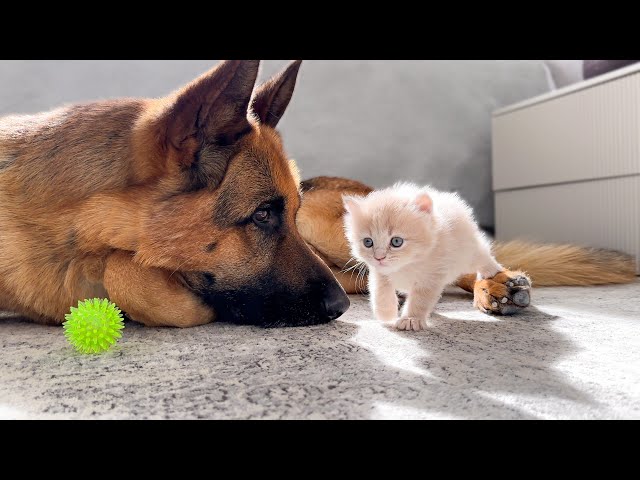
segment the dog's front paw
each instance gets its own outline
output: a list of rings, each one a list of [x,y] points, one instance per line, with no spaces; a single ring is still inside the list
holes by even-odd
[[[476,282],[474,290],[474,305],[479,309],[485,313],[507,315],[511,315],[522,309],[527,307],[530,303],[530,298],[531,281],[524,273],[518,272],[504,271],[499,273],[491,279],[487,279]]]
[[[426,328],[426,320],[413,317],[401,317],[395,324],[395,328],[399,330],[412,331],[418,331],[422,330]]]

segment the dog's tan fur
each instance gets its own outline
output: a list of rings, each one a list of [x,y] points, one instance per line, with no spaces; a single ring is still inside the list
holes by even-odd
[[[635,280],[635,262],[632,256],[612,250],[589,248],[566,244],[536,244],[524,241],[512,241],[510,242],[497,242],[494,246],[494,252],[501,263],[517,270],[522,270],[528,274],[536,286],[583,286],[605,284],[618,284],[629,283]]]

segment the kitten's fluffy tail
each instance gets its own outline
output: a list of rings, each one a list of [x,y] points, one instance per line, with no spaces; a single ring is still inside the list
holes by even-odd
[[[520,241],[511,241],[505,243],[495,242],[493,246],[493,252],[499,263],[511,270],[520,270],[526,272],[530,277],[534,286],[580,286],[604,284],[616,284],[633,282],[636,278],[636,266],[633,257],[616,251],[562,244],[536,244]]]

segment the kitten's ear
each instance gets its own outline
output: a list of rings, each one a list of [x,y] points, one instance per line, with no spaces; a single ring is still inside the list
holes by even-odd
[[[423,193],[416,198],[415,203],[419,210],[425,213],[432,213],[433,203],[431,198],[427,193]]]
[[[361,208],[358,200],[359,197],[348,195],[343,195],[343,204],[346,211],[352,215],[357,215],[361,212]]]

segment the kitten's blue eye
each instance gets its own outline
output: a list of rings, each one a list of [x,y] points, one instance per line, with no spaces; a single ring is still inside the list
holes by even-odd
[[[370,248],[372,247],[374,243],[372,239],[370,238],[365,238],[363,241],[363,243],[366,248]]]
[[[404,240],[400,237],[393,237],[391,240],[391,245],[396,248],[398,248],[402,246],[404,242]]]

